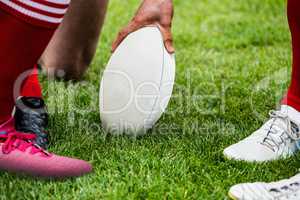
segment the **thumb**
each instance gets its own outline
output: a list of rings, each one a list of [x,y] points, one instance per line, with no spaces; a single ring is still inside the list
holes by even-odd
[[[112,45],[112,51],[113,53],[116,49],[125,38],[128,34],[129,33],[128,30],[124,29],[123,30],[119,32],[117,37],[114,41]]]
[[[171,54],[175,53],[175,49],[173,45],[173,42],[171,28],[169,27],[163,27],[160,25],[158,25],[159,28],[162,34],[165,47],[170,54]]]

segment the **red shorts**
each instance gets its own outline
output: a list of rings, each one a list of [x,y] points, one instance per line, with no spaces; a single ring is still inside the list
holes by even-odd
[[[20,17],[20,19],[24,20],[32,24],[42,26],[48,28],[56,28],[61,22],[67,10],[70,0],[0,0],[0,8],[6,11],[15,16]]]

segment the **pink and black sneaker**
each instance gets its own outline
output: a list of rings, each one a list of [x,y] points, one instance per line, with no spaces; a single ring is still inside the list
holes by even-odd
[[[12,117],[10,120],[0,126],[0,169],[11,172],[22,173],[29,175],[40,177],[51,178],[64,178],[81,176],[88,173],[92,171],[92,166],[88,163],[82,160],[59,156],[50,153],[46,151],[34,143],[36,136],[35,134],[24,133],[16,131],[14,125],[14,120]]]

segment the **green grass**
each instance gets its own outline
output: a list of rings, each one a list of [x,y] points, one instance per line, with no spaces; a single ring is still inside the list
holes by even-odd
[[[250,134],[260,126],[267,118],[268,111],[275,108],[289,83],[290,65],[290,37],[285,12],[285,2],[281,0],[204,0],[198,1],[174,0],[176,11],[173,30],[177,53],[177,79],[173,97],[167,112],[148,136],[135,139],[124,137],[112,137],[101,130],[98,108],[98,92],[100,76],[110,56],[110,46],[119,29],[128,22],[140,2],[136,0],[111,0],[108,14],[96,57],[82,83],[65,83],[42,80],[51,116],[50,130],[52,139],[51,151],[64,155],[79,157],[90,161],[94,166],[94,173],[81,178],[60,182],[40,180],[3,173],[0,176],[0,199],[129,199],[227,199],[227,192],[232,184],[248,181],[271,181],[291,176],[297,173],[300,163],[297,157],[264,164],[250,164],[225,160],[222,154],[224,148]]]

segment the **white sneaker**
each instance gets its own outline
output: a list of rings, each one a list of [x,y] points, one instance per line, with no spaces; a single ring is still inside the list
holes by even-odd
[[[283,180],[277,182],[267,183],[263,183],[259,182],[255,183],[248,183],[236,185],[231,188],[229,192],[229,195],[232,199],[237,200],[299,200],[300,198],[300,174],[289,179]]]
[[[281,106],[281,110],[277,111],[270,111],[270,119],[258,130],[248,137],[238,143],[231,146],[225,149],[223,153],[227,159],[241,160],[251,162],[262,162],[266,161],[275,160],[288,157],[294,154],[299,150],[300,146],[300,113],[293,108],[285,105]]]

